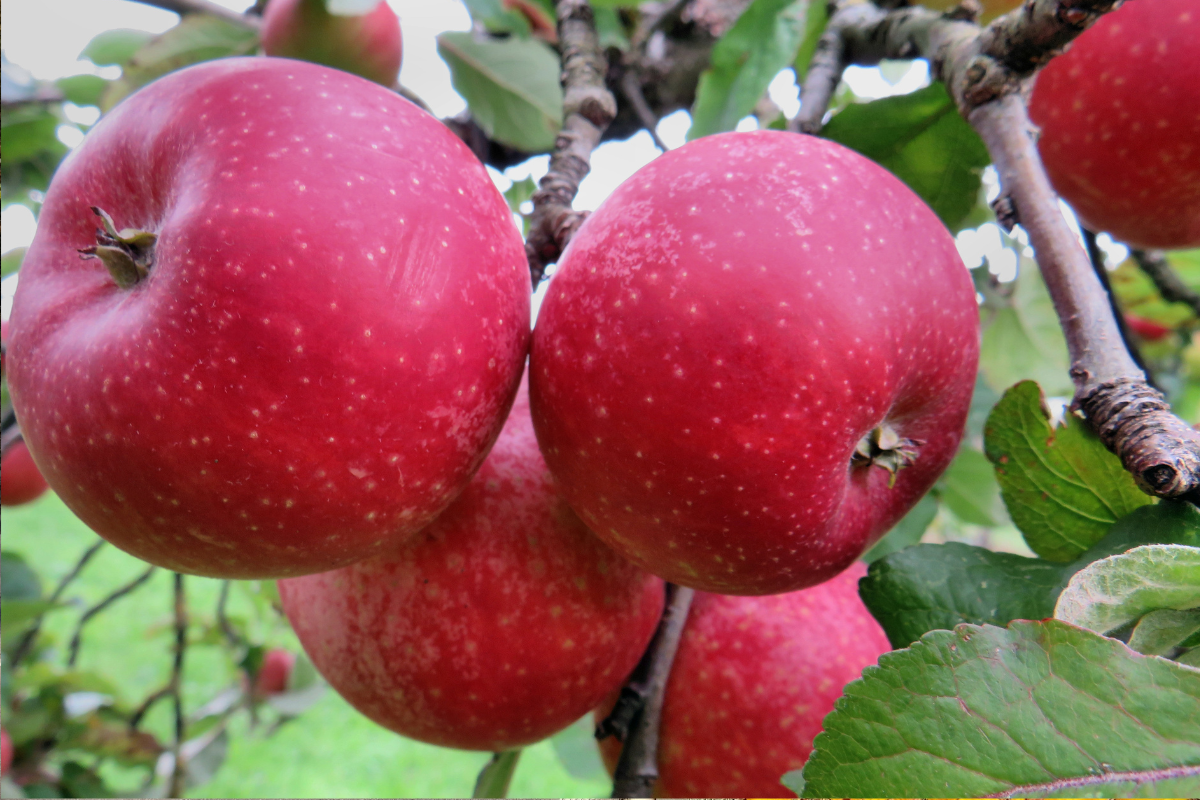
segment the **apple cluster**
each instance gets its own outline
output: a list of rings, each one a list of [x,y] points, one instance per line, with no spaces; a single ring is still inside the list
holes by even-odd
[[[664,580],[700,589],[668,691],[661,762],[670,792],[771,793],[780,774],[801,764],[840,689],[889,646],[856,595],[856,560],[926,492],[955,455],[967,414],[978,354],[978,314],[971,282],[943,225],[906,186],[874,163],[829,141],[772,131],[711,136],[664,155],[629,179],[583,225],[562,258],[532,335],[525,250],[509,209],[475,156],[438,121],[389,90],[349,73],[284,58],[232,58],[176,71],[121,102],[63,163],[49,191],[14,301],[10,375],[13,400],[32,459],[64,502],[102,537],[144,560],[180,572],[227,578],[279,578],[283,606],[309,657],[333,687],[368,717],[403,735],[454,747],[501,751],[538,741],[606,703],[640,660],[663,612]],[[269,653],[254,690],[264,696],[286,688],[292,655]],[[274,1],[263,26],[269,53],[276,17],[323,5]]]

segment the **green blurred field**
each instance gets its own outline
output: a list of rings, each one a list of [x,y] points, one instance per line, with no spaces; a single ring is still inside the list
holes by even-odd
[[[330,690],[319,703],[269,737],[235,724],[227,760],[212,781],[189,793],[189,797],[470,797],[476,775],[489,754],[438,748],[398,737],[362,717]],[[171,574],[160,570],[148,585],[95,618],[86,628],[78,668],[103,674],[117,686],[123,701],[134,705],[166,681],[171,655]],[[2,509],[2,549],[22,555],[40,574],[47,593],[97,538],[51,494],[25,507]],[[527,749],[517,769],[509,796],[540,797],[606,797],[611,785],[598,768],[588,769],[588,778],[575,778],[565,770],[549,741]],[[90,605],[145,569],[145,564],[108,546],[96,556],[65,596],[80,607]],[[236,679],[224,653],[217,647],[191,646],[185,668],[185,707],[194,709]],[[192,576],[187,582],[189,609],[195,622],[213,621],[220,582]],[[47,615],[45,628],[57,646],[48,657],[62,659],[79,611],[68,609]],[[295,638],[283,623],[259,627],[268,644],[298,648]],[[160,703],[147,719],[146,727],[165,738],[170,726],[168,704]],[[230,604],[231,616],[251,617],[254,607],[244,594],[234,592]],[[131,788],[127,774],[104,772],[114,788]]]

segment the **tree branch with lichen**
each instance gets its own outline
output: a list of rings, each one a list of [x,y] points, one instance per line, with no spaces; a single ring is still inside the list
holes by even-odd
[[[801,91],[802,109],[792,128],[816,132],[841,73],[849,64],[872,65],[885,58],[928,58],[933,75],[944,82],[962,114],[984,141],[999,175],[1002,193],[997,205],[998,216],[1005,225],[1019,224],[1026,230],[1067,340],[1075,391],[1074,406],[1147,493],[1166,498],[1200,500],[1200,435],[1172,413],[1162,394],[1150,386],[1125,347],[1105,293],[1079,241],[1063,217],[1040,160],[1021,91],[1030,76],[1121,0],[1027,0],[1024,6],[979,29],[960,8],[943,15],[916,6],[887,10],[859,0],[835,0],[829,25]]]
[[[547,265],[557,260],[570,238],[587,215],[574,210],[571,205],[581,182],[590,170],[590,157],[604,131],[617,113],[616,100],[605,84],[607,62],[600,48],[592,10],[587,0],[557,0],[558,35],[562,50],[562,82],[564,93],[564,119],[550,159],[549,170],[539,183],[539,189],[532,197],[533,208],[526,248],[533,286],[538,286]]]

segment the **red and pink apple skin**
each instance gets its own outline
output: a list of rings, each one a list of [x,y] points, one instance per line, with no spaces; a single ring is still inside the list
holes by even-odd
[[[498,751],[534,743],[571,724],[620,687],[639,660],[659,621],[664,601],[664,583],[620,558],[590,533],[559,496],[538,450],[523,388],[502,433],[478,474],[451,507],[416,537],[384,553],[334,572],[279,582],[284,608],[309,657],[328,682],[364,715],[399,734],[446,747]]]
[[[884,633],[857,596],[857,583],[867,570],[860,562],[826,583],[800,591],[765,597],[738,597],[696,593],[666,690],[658,752],[660,779],[654,790],[657,797],[779,797],[786,791],[779,782],[784,773],[803,767],[825,715],[831,712],[844,687],[891,648]],[[601,752],[610,771],[614,770],[622,747],[614,737],[600,741]],[[614,695],[596,712],[597,722],[606,715],[616,700]]]
[[[726,594],[773,594],[818,584],[846,568],[915,504],[952,460],[960,440],[974,383],[978,349],[978,310],[971,281],[949,233],[926,205],[885,169],[828,140],[766,131],[708,136],[665,154],[628,179],[583,224],[564,255],[539,314],[530,362],[534,425],[547,462],[573,509],[602,539],[643,568],[678,584]],[[883,422],[918,444],[915,462],[892,477],[883,467],[851,464],[858,441]]]
[[[285,692],[296,661],[296,653],[280,648],[272,648],[265,653],[255,680],[253,694],[260,699],[268,696]]]
[[[1066,53],[1053,59],[1037,76],[1029,106],[1030,119],[1040,127],[1039,151],[1053,188],[1071,205],[1084,225],[1136,247],[1170,249],[1200,247],[1200,6],[1193,0],[1154,0],[1126,3],[1079,36]]]
[[[0,462],[0,506],[16,506],[31,502],[45,493],[48,488],[48,484],[42,475],[29,452],[28,448],[23,441],[13,444]]]
[[[12,741],[7,731],[0,727],[0,773],[7,774],[12,762],[14,753],[14,749]]]
[[[320,572],[358,560],[421,529],[463,489],[498,433],[519,382],[529,335],[528,273],[522,242],[503,199],[476,158],[440,122],[393,93],[352,75],[295,60],[250,58],[209,62],[166,76],[122,102],[63,163],[50,188],[14,299],[9,369],[13,400],[34,460],[67,505],[104,538],[141,559],[181,572],[228,578],[268,578]],[[123,290],[97,259],[82,260],[78,250],[96,242],[93,205],[111,214],[118,228],[150,229],[159,237],[149,277]]]
[[[355,74],[386,86],[391,86],[396,82],[402,59],[402,39],[400,22],[394,11],[382,0],[371,11],[357,15],[332,14],[326,8],[326,0],[270,0],[263,16],[261,35],[262,46],[267,55],[311,61]]]

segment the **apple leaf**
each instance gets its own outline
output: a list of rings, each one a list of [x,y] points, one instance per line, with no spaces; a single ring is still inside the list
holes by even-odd
[[[258,37],[256,32],[225,19],[205,14],[185,15],[180,23],[139,47],[122,66],[122,76],[110,84],[100,101],[100,107],[106,111],[137,89],[168,73],[196,63],[227,57],[253,53],[258,48]]]
[[[60,78],[54,83],[67,101],[82,106],[98,106],[102,96],[111,81],[95,75],[81,74]]]
[[[594,733],[596,726],[590,713],[570,726],[549,738],[560,762],[569,774],[576,778],[585,780],[603,776],[605,771],[596,743]]]
[[[8,601],[36,601],[42,599],[42,586],[40,578],[21,555],[11,551],[3,551],[0,555],[0,584],[3,588],[3,600]]]
[[[472,20],[482,24],[489,33],[511,33],[523,37],[529,37],[531,30],[528,20],[521,14],[505,7],[501,0],[464,0]]]
[[[451,70],[453,86],[466,100],[474,119],[491,138],[527,153],[544,152],[552,148],[562,121],[563,94],[559,81],[560,63],[557,54],[546,44],[538,40],[513,37],[506,39],[482,39],[472,32],[447,32],[438,36],[438,51]]]
[[[1129,646],[1138,652],[1148,655],[1168,655],[1183,642],[1200,630],[1200,609],[1184,610],[1159,609],[1145,614],[1138,622],[1129,639]]]
[[[937,83],[906,95],[850,105],[832,118],[821,133],[879,163],[903,181],[926,202],[949,228],[955,230],[974,208],[981,181],[980,173],[991,161],[980,138],[961,116],[942,84]]]
[[[1029,379],[1036,381],[1052,396],[1071,396],[1074,390],[1069,375],[1069,359],[1065,340],[1050,298],[1036,264],[1031,259],[1022,258],[1013,290],[1004,306],[997,310],[985,326],[980,351],[980,368],[990,385],[998,389],[1008,387],[1022,380]]]
[[[991,795],[1043,798],[1061,792],[1073,798],[1117,782],[1143,787],[1156,781],[1200,777],[1200,671],[1162,659],[1136,654],[1120,642],[1057,621],[1039,622],[1018,621],[1005,628],[970,625],[929,633],[911,647],[889,653],[848,686],[814,742],[814,751],[803,771],[805,797],[966,797]]]
[[[1023,381],[1010,388],[992,411],[985,428],[985,452],[994,465],[1007,511],[1034,553],[1054,561],[1068,561],[1080,556],[1107,533],[1115,521],[1153,500],[1139,490],[1118,459],[1074,415],[1068,414],[1064,425],[1053,429],[1040,387],[1032,381]]]
[[[862,557],[863,561],[869,564],[879,559],[913,545],[917,544],[937,513],[939,505],[934,493],[927,493],[901,520]]]
[[[123,64],[140,48],[152,40],[156,35],[144,31],[129,29],[115,29],[103,32],[92,38],[80,54],[80,58],[86,58],[98,66],[110,66]]]
[[[816,50],[820,39],[828,24],[829,14],[827,4],[822,2],[809,2],[805,17],[805,27],[804,34],[793,64],[793,68],[797,81],[803,81]]]
[[[1006,518],[994,472],[985,455],[980,451],[968,446],[963,446],[939,481],[937,487],[940,499],[959,520],[968,524],[993,527],[1001,524]]]
[[[1058,600],[1054,613],[1055,618],[1102,633],[1109,633],[1138,620],[1149,612],[1161,609],[1184,610],[1200,608],[1200,548],[1180,545],[1145,545],[1121,554],[1100,559],[1085,567],[1073,576]]]
[[[1156,504],[1142,506],[1118,520],[1104,537],[1071,564],[1068,577],[1089,564],[1102,558],[1122,553],[1142,545],[1159,544],[1171,544],[1200,547],[1200,509],[1188,502],[1176,501],[1161,501]]]
[[[933,629],[951,629],[960,623],[1005,624],[1015,619],[1041,619],[1051,616],[1062,580],[1063,566],[1045,560],[998,552],[960,543],[921,544],[887,556],[870,565],[867,576],[860,581],[859,596],[884,629],[893,647],[905,647]]]
[[[710,67],[701,74],[692,113],[692,125],[687,134],[689,140],[720,132],[733,130],[741,119],[752,112],[773,78],[793,61],[804,33],[806,0],[754,0],[713,48]]]
[[[506,751],[494,753],[492,757],[484,766],[478,776],[472,798],[506,798],[512,778],[522,753],[522,749],[515,749]]]
[[[23,261],[27,248],[23,247],[18,247],[5,252],[0,258],[0,279],[18,271]]]

